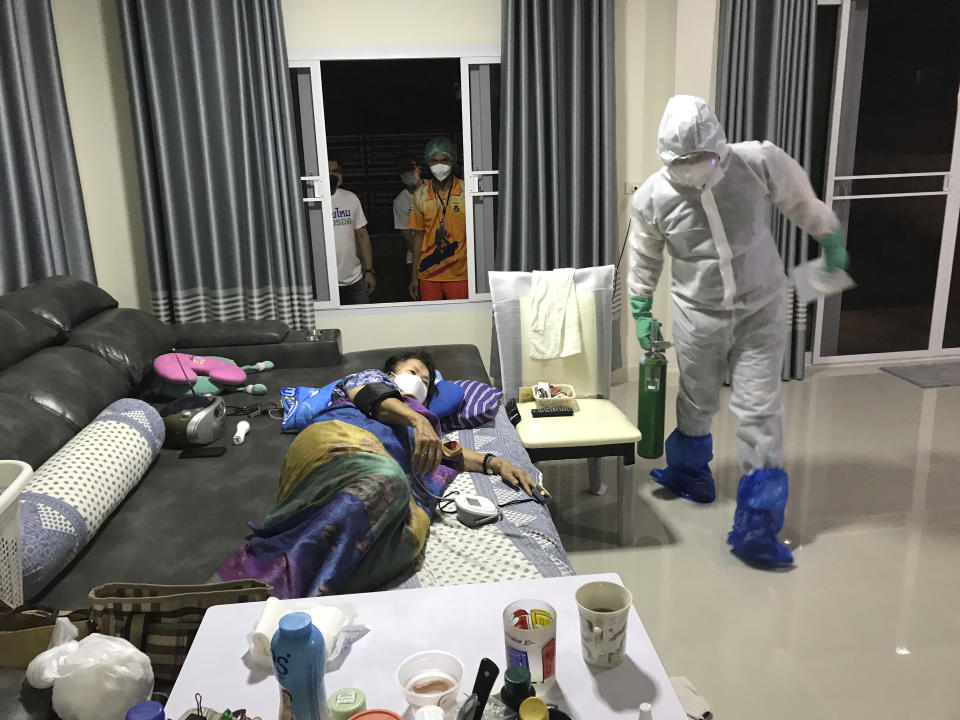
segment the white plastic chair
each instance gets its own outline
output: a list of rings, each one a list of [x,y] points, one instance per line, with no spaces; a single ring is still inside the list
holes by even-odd
[[[612,303],[614,288],[614,266],[576,269],[574,279],[580,313],[583,352],[573,356],[548,360],[536,360],[530,357],[529,337],[532,272],[489,272],[500,367],[491,369],[499,378],[506,399],[517,399],[519,387],[529,387],[541,381],[574,385],[578,409],[571,417],[533,418],[530,411],[536,406],[531,402],[518,403],[522,420],[517,426],[518,433],[533,462],[562,459],[587,459],[589,463],[590,491],[598,494],[602,492],[603,483],[600,471],[600,458],[608,456],[617,456],[618,536],[621,545],[633,544],[636,485],[634,471],[636,443],[642,438],[635,424],[610,400],[612,337]]]

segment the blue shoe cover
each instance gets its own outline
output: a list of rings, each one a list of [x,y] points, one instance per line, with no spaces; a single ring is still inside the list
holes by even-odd
[[[665,442],[667,468],[651,470],[651,476],[659,483],[679,496],[698,503],[709,503],[714,501],[716,497],[715,483],[708,465],[712,457],[712,434],[695,437],[685,435],[678,430],[674,430]]]
[[[763,565],[793,564],[793,556],[789,549],[777,539],[777,533],[782,529],[784,522],[784,513],[788,496],[788,477],[782,469],[761,469],[742,477],[739,483],[734,523],[727,540],[736,555],[746,561]]]

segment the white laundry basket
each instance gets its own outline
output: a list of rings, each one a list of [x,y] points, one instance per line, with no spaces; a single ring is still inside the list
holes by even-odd
[[[0,600],[14,608],[23,604],[22,572],[22,563],[20,543],[19,500],[21,494],[32,475],[32,467],[24,462],[12,460],[0,460]]]

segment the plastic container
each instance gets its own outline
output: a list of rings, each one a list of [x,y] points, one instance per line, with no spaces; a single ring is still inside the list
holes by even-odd
[[[455,655],[442,651],[424,651],[410,656],[401,663],[397,671],[397,679],[406,700],[412,707],[417,708],[429,705],[438,705],[442,707],[455,701],[461,684],[464,672],[462,663]]]
[[[11,460],[0,460],[0,599],[10,607],[15,608],[23,604],[22,565],[22,552],[20,544],[19,497],[32,476],[33,471],[30,465],[21,461]]]
[[[137,704],[126,713],[125,720],[166,720],[166,717],[163,705],[156,701],[146,701]]]
[[[350,720],[403,720],[402,716],[390,710],[376,709],[371,709],[357,714],[350,718]]]
[[[531,683],[531,676],[528,668],[521,666],[511,666],[504,673],[504,683],[500,693],[501,701],[508,707],[515,711],[519,709],[520,704],[526,699],[537,694]]]
[[[549,710],[541,698],[531,697],[523,701],[519,708],[519,720],[548,720],[549,714]]]
[[[575,408],[576,393],[573,386],[568,384],[552,384],[553,388],[564,391],[566,395],[561,397],[537,398],[535,394],[535,387],[531,387],[530,390],[533,395],[535,403],[537,408],[553,408],[558,407]]]
[[[366,699],[364,693],[360,690],[356,688],[343,688],[334,692],[328,699],[328,704],[332,720],[348,720],[358,714],[366,710]]]
[[[274,672],[281,687],[282,710],[281,717],[285,717],[288,712],[297,720],[331,720],[324,685],[325,660],[326,656],[323,635],[313,624],[311,616],[303,612],[294,612],[283,616],[280,620],[278,629],[271,642],[271,653],[274,660]]]

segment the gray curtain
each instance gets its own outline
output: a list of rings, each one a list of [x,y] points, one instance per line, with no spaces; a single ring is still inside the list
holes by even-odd
[[[721,0],[717,90],[717,112],[731,141],[768,140],[780,146],[806,168],[810,169],[812,120],[816,0]],[[808,325],[808,306],[797,303],[791,287],[788,291],[786,319],[788,337],[783,372],[783,379],[804,378]],[[777,212],[771,220],[786,271],[808,258],[809,238]]]
[[[499,214],[496,253],[496,269],[504,271],[548,270],[563,267],[583,268],[614,264],[617,259],[617,215],[615,115],[614,0],[608,0],[502,0],[501,133],[499,176]],[[619,293],[615,287],[614,348],[613,368],[621,367]]]
[[[63,87],[57,46],[49,0],[0,0],[0,295],[51,274],[66,274],[95,283],[96,279],[72,137]]]
[[[120,16],[139,162],[154,314],[166,322],[279,318],[294,327],[313,327],[315,322],[309,244],[301,205],[292,106],[280,0],[120,0]]]
[[[496,265],[499,270],[525,271],[613,264],[616,260],[617,222],[614,49],[614,0],[504,0],[502,16],[500,202]]]

